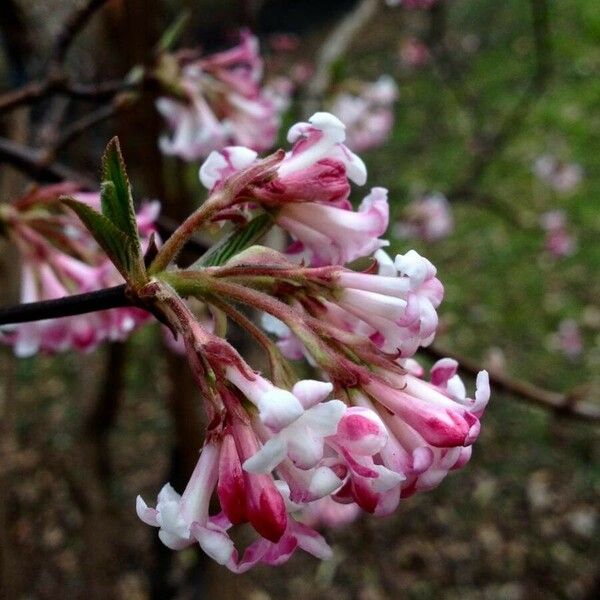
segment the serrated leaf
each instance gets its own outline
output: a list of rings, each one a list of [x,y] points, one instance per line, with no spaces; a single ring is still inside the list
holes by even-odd
[[[243,226],[237,228],[207,251],[204,255],[193,264],[191,268],[195,268],[222,265],[233,256],[253,245],[270,229],[273,224],[273,218],[269,213],[259,215]]]
[[[130,239],[133,247],[141,257],[141,249],[131,189],[121,152],[118,138],[114,137],[109,143],[103,156],[102,163],[102,176],[101,199],[102,213],[107,218]]]
[[[144,276],[144,269],[130,239],[110,220],[104,215],[99,213],[89,206],[70,197],[64,197],[60,200],[74,211],[122,275],[126,281],[141,281]]]

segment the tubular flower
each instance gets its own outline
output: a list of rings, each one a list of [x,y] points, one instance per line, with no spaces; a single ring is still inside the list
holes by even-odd
[[[9,233],[21,255],[21,302],[26,303],[60,298],[74,294],[90,292],[120,284],[122,278],[75,216],[59,210],[27,220],[27,210],[15,209],[9,220]],[[143,310],[127,307],[83,315],[60,318],[4,327],[0,333],[0,341],[13,346],[15,354],[20,357],[33,356],[39,352],[54,353],[72,350],[89,352],[105,341],[123,341],[140,325],[148,321],[150,315]],[[160,210],[159,202],[149,202],[142,205],[137,216],[139,231],[146,244],[154,229],[154,222]],[[99,194],[95,193],[75,194],[79,201],[98,207],[100,203]],[[37,191],[39,202],[49,203],[42,188]],[[49,198],[56,201],[58,193]]]
[[[230,50],[207,56],[185,64],[182,59],[177,59],[179,72],[175,82],[185,99],[159,98],[156,105],[172,132],[172,137],[164,136],[160,139],[160,148],[166,154],[175,154],[188,161],[204,158],[212,151],[230,144],[240,144],[259,151],[271,148],[279,127],[280,114],[286,105],[285,98],[286,91],[278,86],[277,93],[260,88],[263,66],[259,51],[257,38],[246,31],[242,31],[240,44]]]
[[[343,264],[371,254],[388,243],[378,238],[387,230],[389,214],[387,199],[387,189],[374,187],[370,194],[364,198],[357,212],[322,204],[286,204],[276,217],[276,223],[289,232],[302,246],[295,245],[290,250],[292,257],[301,248],[304,256],[307,251],[312,265],[329,264]]]
[[[388,243],[378,238],[387,230],[389,215],[386,189],[375,187],[354,212],[349,202],[350,181],[362,185],[366,180],[366,169],[362,160],[345,146],[345,125],[330,113],[316,113],[305,123],[297,123],[289,129],[288,140],[294,145],[277,166],[275,174],[241,194],[240,202],[252,202],[276,210],[275,222],[291,234],[295,241],[290,247],[289,256],[305,260],[313,265],[330,264],[342,264],[370,254]],[[200,179],[204,186],[213,192],[222,188],[227,180],[237,172],[252,165],[256,159],[256,154],[244,147],[229,147],[211,154],[200,168]]]

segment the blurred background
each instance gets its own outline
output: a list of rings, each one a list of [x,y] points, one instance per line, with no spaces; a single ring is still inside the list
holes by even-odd
[[[342,109],[336,101],[387,75],[396,83],[398,96],[389,109],[393,121],[383,138],[360,152],[369,169],[369,184],[388,187],[392,209],[391,251],[418,250],[435,264],[446,288],[438,344],[504,375],[600,406],[600,14],[596,0],[446,0],[389,6],[383,1],[317,0],[178,1],[109,0],[98,5],[67,53],[63,68],[79,82],[115,81],[153,60],[160,37],[185,9],[190,14],[175,47],[213,51],[234,45],[239,27],[248,27],[260,37],[267,81],[286,76],[294,85],[279,136],[283,145],[288,125],[324,107]],[[198,396],[181,359],[165,350],[157,326],[140,329],[126,344],[112,344],[93,354],[15,359],[10,348],[0,348],[0,596],[7,598],[144,598],[354,599],[591,599],[600,597],[600,451],[597,420],[538,407],[529,399],[494,390],[472,462],[432,492],[407,499],[391,518],[366,517],[346,527],[323,532],[334,548],[334,560],[324,563],[299,553],[282,568],[258,568],[236,577],[192,549],[172,554],[135,515],[134,500],[138,493],[152,497],[167,478],[180,491],[193,467],[203,438]],[[199,164],[160,154],[157,140],[165,128],[151,91],[132,102],[108,94],[105,102],[42,94],[33,102],[0,110],[0,202],[21,196],[33,181],[48,182],[73,173],[88,181],[97,179],[99,157],[110,136],[120,135],[136,198],[161,198],[165,218],[179,220],[206,197],[196,177]],[[73,0],[3,0],[0,4],[0,90],[4,92],[46,78],[49,54],[74,9],[86,3]],[[18,301],[18,273],[11,248],[0,240],[0,299],[3,306]]]

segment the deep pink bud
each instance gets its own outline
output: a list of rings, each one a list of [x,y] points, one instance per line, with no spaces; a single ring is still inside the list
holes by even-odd
[[[235,525],[246,521],[245,500],[246,494],[244,480],[244,475],[233,437],[231,434],[226,434],[223,440],[219,465],[219,477],[217,489],[220,504],[225,514],[231,523]]]

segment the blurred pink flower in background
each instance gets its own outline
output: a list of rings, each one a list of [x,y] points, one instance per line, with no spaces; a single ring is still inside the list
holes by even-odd
[[[21,264],[21,303],[56,299],[75,294],[91,292],[123,283],[123,279],[73,212],[59,210],[46,215],[38,214],[37,221],[43,226],[38,229],[35,222],[22,218],[19,210],[14,211],[9,221],[9,235],[20,252]],[[106,341],[124,341],[133,330],[150,319],[149,313],[136,308],[126,307],[79,315],[2,327],[0,334],[0,342],[13,346],[15,354],[20,357],[32,356],[39,352],[52,353],[74,350],[90,352]],[[136,215],[143,246],[147,244],[160,210],[160,202],[154,201],[143,203]],[[100,206],[100,193],[75,193],[77,199],[95,208]],[[41,201],[48,203],[43,187],[38,192]],[[56,189],[55,185],[45,189]]]
[[[445,196],[439,193],[435,193],[411,202],[405,209],[401,218],[394,226],[394,234],[401,239],[421,239],[428,242],[433,242],[444,238],[451,234],[454,228],[454,221],[451,206]]]
[[[349,92],[343,92],[334,97],[330,103],[329,110],[346,124],[346,143],[353,151],[360,152],[377,147],[384,143],[389,136],[394,122],[394,116],[393,107],[398,97],[398,89],[396,83],[391,77],[383,75],[375,83],[361,83],[356,90]]]
[[[561,210],[552,210],[541,215],[540,219],[541,227],[546,231],[545,247],[550,256],[557,258],[573,255],[577,248],[577,239],[567,230],[567,218],[565,212]]]
[[[551,344],[554,349],[559,351],[566,357],[571,360],[575,360],[579,358],[583,351],[583,342],[580,329],[578,322],[574,319],[564,319],[560,322],[557,331],[551,336]]]
[[[286,98],[290,90],[279,83],[271,90],[261,86],[263,71],[263,62],[260,56],[257,38],[244,29],[239,45],[232,49],[187,62],[180,56],[178,60],[179,73],[172,83],[188,100],[164,96],[157,100],[156,107],[165,119],[171,134],[160,138],[160,148],[166,154],[174,154],[188,161],[204,158],[213,150],[219,149],[229,144],[240,144],[259,151],[267,150],[273,145],[279,128],[281,111],[288,107]]]
[[[404,66],[416,69],[425,66],[429,61],[431,57],[429,49],[426,44],[421,41],[418,38],[412,37],[403,40],[400,45],[399,54],[400,63]]]
[[[583,170],[581,166],[575,163],[566,163],[561,161],[555,157],[550,155],[543,155],[536,159],[533,166],[533,172],[539,179],[551,187],[556,191],[562,193],[567,193],[573,191],[581,182],[583,178]]]

